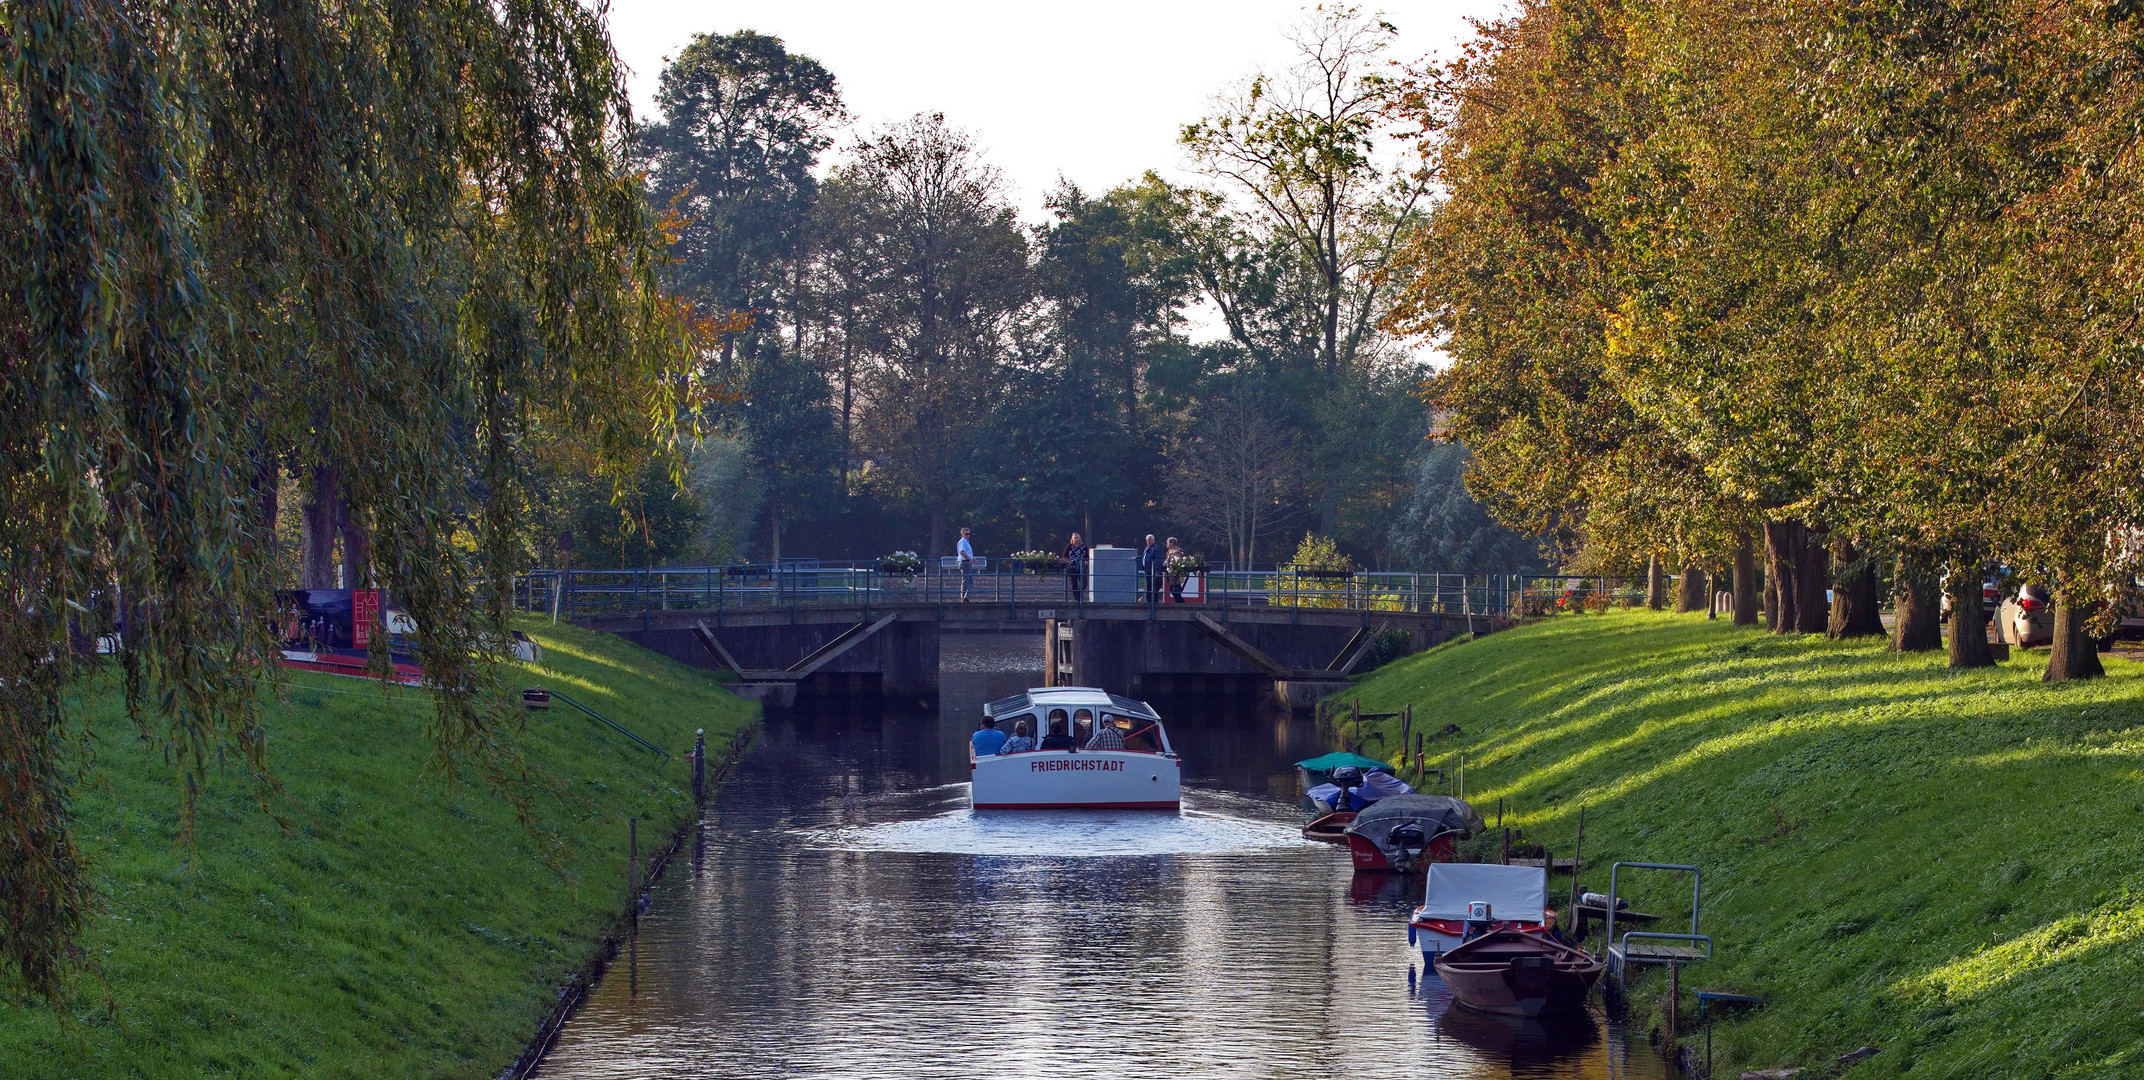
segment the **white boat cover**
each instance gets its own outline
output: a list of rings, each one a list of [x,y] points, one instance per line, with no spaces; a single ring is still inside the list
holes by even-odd
[[[1421,917],[1431,919],[1460,920],[1467,918],[1469,902],[1488,901],[1493,919],[1529,922],[1542,922],[1546,908],[1547,872],[1545,868],[1469,863],[1435,863],[1430,866]]]

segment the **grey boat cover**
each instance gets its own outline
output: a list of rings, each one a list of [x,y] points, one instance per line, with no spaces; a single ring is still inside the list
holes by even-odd
[[[1492,919],[1531,922],[1543,922],[1547,890],[1547,870],[1539,867],[1508,866],[1497,864],[1435,863],[1430,866],[1421,916],[1428,919],[1465,920],[1470,902],[1483,901],[1490,903]]]
[[[1433,840],[1443,833],[1455,831],[1469,835],[1486,827],[1480,815],[1466,802],[1451,796],[1415,793],[1384,798],[1362,810],[1346,830],[1349,834],[1360,835],[1374,844],[1391,859],[1395,854],[1390,844],[1390,833],[1407,823],[1420,825],[1425,838]]]

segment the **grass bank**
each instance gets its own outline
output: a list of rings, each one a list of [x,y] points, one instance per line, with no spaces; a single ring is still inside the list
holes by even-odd
[[[71,1017],[0,1004],[0,1074],[9,1077],[495,1077],[520,1051],[565,982],[622,910],[628,818],[639,817],[643,858],[692,812],[688,758],[696,727],[719,749],[758,712],[701,673],[604,635],[534,623],[525,627],[543,648],[543,664],[516,681],[561,688],[672,754],[666,761],[565,705],[528,715],[519,744],[556,791],[536,800],[541,823],[567,842],[548,866],[512,809],[469,776],[451,785],[427,765],[429,700],[420,692],[358,680],[294,672],[287,700],[266,709],[268,761],[284,792],[270,801],[287,828],[260,811],[241,772],[215,772],[197,803],[194,850],[177,844],[179,798],[168,769],[124,719],[114,693],[94,689],[81,698],[95,736],[97,760],[75,797],[78,830],[105,898],[86,941],[102,983],[84,983]]]
[[[1476,641],[1458,641],[1384,667],[1351,691],[1366,712],[1412,707],[1430,759],[1465,753],[1467,798],[1492,818],[1502,797],[1508,822],[1567,857],[1585,803],[1585,885],[1605,892],[1610,860],[1697,863],[1705,870],[1704,930],[1717,936],[1718,961],[1688,971],[1682,984],[1769,995],[1771,1005],[1714,1029],[1717,1076],[1758,1068],[1822,1065],[1866,1043],[1884,1052],[1853,1068],[1854,1077],[2132,1078],[2144,1075],[2144,730],[2144,669],[2112,659],[2106,680],[2048,685],[2038,682],[2046,653],[2024,654],[1992,670],[1949,672],[1941,654],[1888,655],[1879,643],[1774,637],[1697,617],[1624,612],[1553,619]],[[1641,897],[1640,908],[1670,916],[1687,910],[1688,878]],[[1368,736],[1366,753],[1398,757],[1397,721]],[[1655,1008],[1662,979],[1646,980]]]

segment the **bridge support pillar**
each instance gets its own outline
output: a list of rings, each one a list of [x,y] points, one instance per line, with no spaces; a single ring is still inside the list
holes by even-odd
[[[1111,693],[1129,696],[1133,691],[1134,679],[1145,671],[1144,650],[1149,623],[1132,620],[1082,619],[1073,621],[1073,676],[1078,685],[1098,688]]]
[[[893,624],[878,636],[881,640],[877,669],[881,674],[881,692],[887,696],[918,697],[935,697],[939,687],[940,640],[939,623],[932,621],[905,621]]]

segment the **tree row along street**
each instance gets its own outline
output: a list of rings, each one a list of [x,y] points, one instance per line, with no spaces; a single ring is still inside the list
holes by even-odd
[[[1939,648],[1938,610],[1948,607],[1952,666],[1985,666],[1982,591],[2037,583],[2053,593],[2053,681],[2100,673],[2093,641],[2136,610],[2144,517],[2141,280],[2132,257],[2144,204],[2132,134],[2144,116],[2143,26],[2129,5],[1974,3],[1915,6],[1815,3],[1759,11],[1704,1],[1547,0],[1490,25],[1464,55],[1411,84],[1405,101],[1429,139],[1440,198],[1397,262],[1404,290],[1389,326],[1439,337],[1452,359],[1430,390],[1449,435],[1474,453],[1467,484],[1507,525],[1556,537],[1581,564],[1733,573],[1738,621],[1761,620],[1781,633],[1879,634],[1882,593],[1897,595],[1896,649]]]

